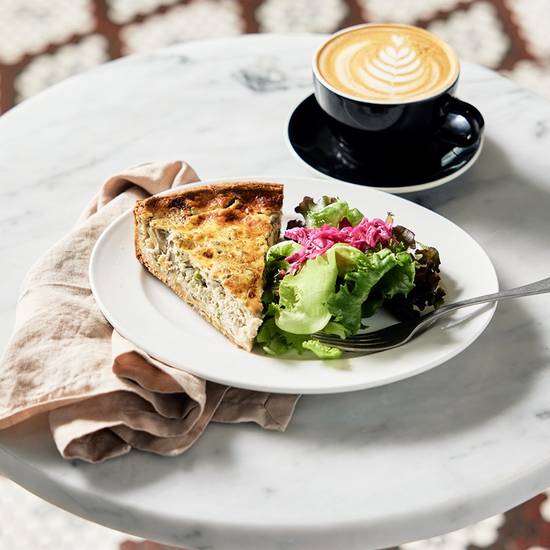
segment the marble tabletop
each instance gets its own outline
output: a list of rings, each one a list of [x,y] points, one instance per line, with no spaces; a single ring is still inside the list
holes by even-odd
[[[542,296],[501,303],[489,328],[470,348],[448,363],[415,378],[364,392],[302,398],[287,433],[267,433],[251,425],[212,425],[190,452],[172,459],[138,453],[97,466],[64,461],[57,455],[42,418],[0,434],[0,470],[37,495],[87,519],[150,539],[206,550],[373,549],[447,532],[509,508],[550,486],[550,297]],[[0,348],[11,331],[18,284],[33,260],[68,229],[99,185],[111,173],[132,164],[157,159],[185,158],[205,178],[243,175],[308,175],[287,150],[283,134],[290,109],[311,91],[309,60],[321,38],[317,35],[281,36],[266,35],[188,44],[111,63],[49,89],[0,118],[0,255],[3,264],[0,291]],[[465,63],[458,95],[478,105],[487,119],[486,145],[476,165],[459,179],[440,188],[409,197],[460,224],[484,246],[493,261],[503,288],[550,276],[550,256],[547,251],[550,201],[550,104],[491,71]]]

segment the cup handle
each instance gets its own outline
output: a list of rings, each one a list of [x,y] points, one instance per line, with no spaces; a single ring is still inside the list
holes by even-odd
[[[470,104],[460,100],[453,96],[448,96],[448,101],[444,108],[446,115],[444,122],[438,132],[441,138],[460,147],[468,147],[477,143],[481,136],[484,126],[484,121],[483,117],[477,108]]]

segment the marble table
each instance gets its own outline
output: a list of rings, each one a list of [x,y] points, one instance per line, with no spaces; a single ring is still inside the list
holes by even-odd
[[[530,498],[550,485],[550,296],[501,303],[489,328],[466,352],[430,372],[386,387],[343,395],[307,397],[300,402],[294,419],[286,434],[267,433],[251,425],[212,425],[195,447],[181,457],[170,459],[138,453],[97,466],[63,461],[55,451],[42,418],[0,434],[0,471],[39,496],[90,520],[143,537],[202,550],[373,549],[440,534],[502,511]],[[294,36],[252,36],[184,45],[111,63],[49,89],[0,118],[0,255],[2,262],[0,293],[0,348],[6,342],[12,326],[18,283],[35,257],[65,232],[98,186],[111,173],[131,164],[154,159],[185,158],[206,178],[243,175],[308,175],[286,149],[283,132],[291,108],[311,91],[309,58],[321,38],[315,35]],[[549,233],[550,185],[550,104],[488,70],[465,64],[459,94],[482,109],[487,121],[486,146],[476,165],[466,175],[443,187],[410,197],[464,227],[488,250],[504,288],[550,275]]]

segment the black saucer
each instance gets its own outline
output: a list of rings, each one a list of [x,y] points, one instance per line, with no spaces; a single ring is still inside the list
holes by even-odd
[[[415,136],[404,141],[390,140],[379,135],[373,136],[354,130],[345,130],[335,127],[334,121],[320,108],[313,94],[299,104],[292,114],[288,124],[288,137],[290,146],[300,160],[319,173],[341,181],[383,189],[392,192],[403,193],[432,188],[452,180],[468,169],[476,160],[482,145],[482,136],[474,143],[466,147],[460,147],[436,133],[425,136]]]

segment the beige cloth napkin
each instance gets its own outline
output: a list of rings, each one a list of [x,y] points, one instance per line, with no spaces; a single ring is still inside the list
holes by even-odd
[[[134,448],[166,455],[177,455],[189,448],[200,436],[210,421],[227,422],[253,421],[264,428],[284,431],[292,415],[298,396],[269,394],[231,388],[203,380],[154,360],[115,332],[102,315],[92,296],[88,280],[88,262],[94,244],[107,225],[134,205],[136,200],[172,187],[199,180],[191,167],[180,161],[166,163],[142,164],[110,178],[79,219],[75,227],[34,265],[24,280],[17,308],[14,333],[0,362],[0,429],[4,429],[40,413],[48,413],[54,441],[63,457],[95,462],[122,455]]]

